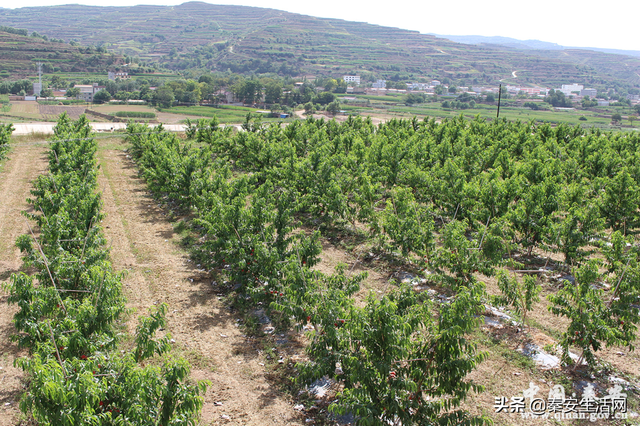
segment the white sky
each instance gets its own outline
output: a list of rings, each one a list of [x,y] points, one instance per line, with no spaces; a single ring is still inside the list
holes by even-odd
[[[640,2],[636,0],[611,0],[606,2],[566,0],[539,0],[532,2],[512,0],[457,0],[425,2],[404,0],[381,2],[360,2],[332,0],[223,0],[207,2],[218,4],[231,4],[271,8],[318,17],[335,18],[401,28],[436,34],[502,36],[524,40],[535,39],[573,47],[596,47],[640,51]],[[177,5],[185,0],[81,0],[76,3],[104,6],[129,6],[135,4]],[[14,4],[19,7],[67,4],[77,2],[60,0],[23,0]],[[1,7],[12,7],[12,3]]]

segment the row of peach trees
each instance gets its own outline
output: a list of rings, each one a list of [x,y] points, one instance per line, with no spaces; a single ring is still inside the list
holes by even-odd
[[[14,130],[12,124],[0,124],[0,160],[5,157],[7,150],[8,152],[10,138],[12,133]]]
[[[362,424],[428,424],[434,422],[445,424],[482,424],[486,418],[471,416],[459,407],[470,392],[481,391],[482,387],[467,379],[468,374],[486,357],[467,336],[478,326],[478,315],[483,309],[484,286],[473,277],[472,270],[490,270],[493,250],[480,251],[471,259],[455,256],[449,248],[438,251],[441,267],[455,269],[460,276],[452,282],[459,294],[449,303],[437,303],[405,286],[394,287],[380,298],[369,296],[363,306],[356,303],[354,296],[360,289],[365,274],[352,274],[342,265],[331,275],[315,270],[321,252],[320,231],[298,231],[309,209],[315,210],[341,201],[321,192],[332,188],[315,188],[313,194],[302,194],[298,188],[306,183],[314,187],[314,182],[301,176],[289,176],[295,183],[285,179],[292,169],[279,170],[266,165],[296,157],[296,148],[291,146],[269,147],[257,129],[247,125],[248,131],[234,136],[212,122],[192,133],[229,145],[231,161],[216,152],[213,140],[195,146],[158,127],[150,129],[143,125],[129,124],[127,138],[131,145],[130,152],[151,189],[157,194],[195,213],[193,224],[203,235],[198,261],[205,267],[223,273],[231,283],[240,284],[239,297],[270,306],[273,315],[280,315],[283,322],[299,329],[305,324],[314,326],[308,350],[310,361],[298,364],[298,382],[304,384],[328,375],[344,385],[344,390],[329,408],[335,413],[353,412]],[[416,203],[410,192],[395,192],[396,208],[403,208],[405,215],[394,215],[392,205],[384,209],[386,230],[398,236],[422,220],[426,228],[414,230],[403,243],[424,254],[432,249],[433,218]],[[470,241],[455,222],[447,234],[452,247],[471,248],[480,245],[481,233],[476,233]],[[314,133],[324,124],[307,121],[298,130]],[[364,193],[361,200],[363,210],[369,209]],[[325,197],[320,203],[313,197]],[[256,170],[262,163],[266,170]],[[232,147],[240,142],[245,147]],[[494,236],[485,241],[496,241]]]
[[[189,364],[183,359],[170,356],[170,336],[155,337],[155,333],[165,324],[166,305],[152,310],[149,317],[140,317],[131,349],[122,340],[123,315],[125,311],[125,301],[122,291],[122,274],[114,271],[109,258],[109,252],[100,224],[103,218],[101,198],[97,190],[98,167],[95,156],[98,147],[85,116],[73,123],[66,114],[61,116],[55,128],[49,152],[49,169],[35,180],[32,191],[29,233],[20,237],[17,243],[22,252],[26,272],[12,274],[9,285],[9,303],[19,306],[13,321],[18,332],[13,339],[28,350],[30,355],[15,361],[27,374],[29,386],[20,403],[21,409],[43,425],[195,425],[203,402],[204,382],[194,384],[189,381]]]
[[[637,252],[632,243],[640,223],[637,207],[640,198],[639,135],[616,135],[570,127],[478,120],[394,120],[376,127],[370,121],[351,117],[344,123],[310,119],[287,125],[263,125],[250,115],[238,133],[220,127],[215,119],[191,125],[186,134],[196,142],[186,142],[160,128],[129,124],[127,137],[131,152],[152,191],[195,215],[193,224],[203,237],[198,245],[199,262],[239,286],[238,297],[267,305],[296,328],[309,322],[314,328],[308,350],[310,362],[298,364],[298,381],[305,383],[327,375],[341,382],[345,389],[330,407],[335,412],[354,412],[362,424],[484,422],[457,409],[470,391],[483,389],[465,378],[485,356],[468,339],[488,298],[477,273],[491,276],[501,267],[521,268],[514,253],[528,254],[540,248],[564,254],[566,264],[575,266],[576,286],[568,283],[551,298],[553,314],[567,316],[572,322],[561,340],[569,364],[568,349],[578,347],[592,368],[598,362],[594,354],[604,345],[633,345],[638,317],[639,294]],[[353,301],[364,277],[341,268],[329,276],[315,270],[321,250],[319,229],[346,234],[366,235],[376,252],[423,273],[428,282],[452,295],[445,303],[433,302],[401,285],[379,298],[370,296],[363,307]],[[496,300],[524,316],[536,300],[540,285],[533,279],[520,281],[502,271],[498,281],[504,296]],[[598,264],[590,257],[599,246],[604,259]]]

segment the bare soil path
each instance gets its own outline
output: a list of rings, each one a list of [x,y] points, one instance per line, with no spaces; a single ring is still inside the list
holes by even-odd
[[[47,169],[46,146],[42,144],[19,144],[14,146],[7,159],[0,169],[0,285],[9,280],[12,273],[19,272],[22,266],[20,252],[15,245],[16,238],[28,232],[27,219],[20,213],[29,207],[26,201],[32,187],[31,182]],[[17,309],[15,305],[7,305],[8,294],[0,288],[0,426],[16,425],[19,416],[18,399],[23,389],[22,382],[22,370],[12,366],[15,358],[26,355],[26,351],[22,351],[8,339],[16,332],[12,322],[13,316]]]
[[[248,425],[298,425],[306,422],[299,412],[293,410],[291,401],[269,381],[269,368],[254,341],[243,335],[234,315],[224,306],[211,282],[198,267],[190,262],[187,253],[178,246],[180,238],[166,217],[166,213],[149,194],[143,181],[138,178],[136,167],[124,151],[125,145],[119,138],[101,140],[98,157],[101,168],[98,181],[103,195],[104,210],[106,217],[102,224],[111,250],[112,261],[116,270],[128,270],[123,286],[129,307],[135,310],[128,323],[129,330],[134,331],[138,315],[145,314],[150,306],[161,303],[168,303],[167,330],[175,340],[174,352],[187,358],[192,364],[192,378],[209,380],[212,384],[206,393],[201,424]]]

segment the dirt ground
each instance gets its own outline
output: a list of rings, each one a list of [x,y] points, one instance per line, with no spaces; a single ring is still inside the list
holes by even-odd
[[[11,109],[7,116],[14,117],[19,119],[40,121],[41,120],[56,121],[59,115],[65,112],[73,119],[76,120],[85,112],[85,106],[46,105],[41,105],[34,101],[11,101]]]
[[[306,415],[293,409],[295,402],[275,381],[274,368],[280,368],[277,362],[268,360],[264,348],[257,340],[243,334],[241,315],[224,304],[223,294],[199,266],[192,263],[187,253],[180,245],[181,237],[167,217],[168,210],[151,197],[144,182],[138,178],[136,166],[124,151],[126,147],[120,138],[99,139],[98,159],[100,166],[99,183],[106,215],[102,225],[110,247],[114,269],[128,271],[123,284],[128,306],[132,311],[127,323],[129,331],[135,330],[138,316],[146,314],[149,306],[168,303],[167,330],[175,340],[174,353],[188,359],[192,365],[192,378],[209,380],[211,384],[205,396],[201,425],[306,425]],[[529,315],[529,338],[514,326],[495,331],[485,327],[472,337],[490,356],[469,376],[487,388],[484,393],[472,396],[463,404],[472,414],[486,414],[499,425],[560,424],[550,419],[533,421],[511,414],[496,414],[493,405],[497,396],[517,396],[532,382],[539,386],[541,394],[546,395],[553,384],[565,383],[566,377],[560,370],[543,371],[517,354],[516,348],[528,338],[540,346],[555,343],[568,322],[549,313],[546,296],[555,290],[553,283],[544,282],[540,301]],[[0,167],[0,282],[22,267],[19,252],[14,246],[15,238],[29,230],[20,212],[28,207],[24,199],[29,195],[30,182],[46,169],[45,146],[32,144],[17,145]],[[357,297],[361,302],[370,292],[381,293],[389,290],[388,282],[394,271],[388,265],[367,260],[367,245],[356,245],[348,250],[324,237],[322,260],[317,269],[330,274],[338,263],[346,263],[351,274],[366,271],[369,275]],[[10,320],[16,308],[3,305],[0,313],[0,426],[17,424],[17,402],[21,388],[21,371],[12,367],[13,360],[21,354],[7,338],[13,331]],[[636,380],[640,370],[640,355],[623,348],[605,348],[597,354],[620,372]],[[274,336],[282,343],[274,345],[275,357],[294,358],[301,354],[300,336],[293,333],[287,336]],[[499,294],[495,277],[478,277],[486,283],[488,294]],[[0,291],[0,304],[6,303],[6,293]]]
[[[11,274],[20,271],[22,264],[19,250],[15,246],[16,237],[29,232],[26,218],[19,213],[29,208],[25,200],[30,195],[31,181],[47,169],[46,147],[41,144],[25,144],[15,146],[0,168],[0,285],[9,279]],[[7,306],[7,294],[4,290],[0,290],[0,426],[15,425],[19,416],[18,399],[23,388],[22,379],[22,370],[12,366],[15,358],[26,355],[26,351],[20,351],[8,338],[17,331],[12,324],[12,318],[17,309],[15,305]]]
[[[85,113],[85,106],[75,106],[53,105],[39,105],[39,111],[43,119],[50,121],[57,121],[59,115],[65,112],[68,114],[71,119],[75,120],[79,119],[80,115]]]
[[[226,308],[212,284],[178,245],[180,238],[166,218],[165,213],[147,192],[144,182],[137,177],[136,167],[123,151],[124,145],[116,139],[101,141],[102,148],[97,152],[101,169],[99,183],[103,196],[105,219],[102,224],[110,246],[113,264],[116,269],[129,271],[124,282],[128,308],[136,309],[129,322],[129,329],[134,330],[137,315],[145,314],[152,304],[168,303],[167,330],[176,341],[175,349],[192,363],[192,378],[210,380],[212,384],[208,389],[202,413],[202,424],[255,425],[305,424],[305,418],[295,411],[289,398],[269,382],[269,368],[252,339],[243,335],[237,324],[239,317]],[[284,355],[288,349],[284,346],[277,349]]]
[[[175,340],[174,353],[187,358],[192,363],[192,378],[199,380],[209,380],[211,384],[205,396],[201,424],[210,425],[305,425],[305,416],[294,409],[290,398],[269,380],[273,369],[251,337],[245,336],[237,325],[239,317],[226,308],[211,283],[178,246],[179,238],[157,204],[148,194],[144,182],[137,178],[136,168],[123,151],[124,146],[116,139],[102,140],[98,155],[100,164],[99,186],[103,194],[103,207],[106,217],[102,224],[111,250],[114,268],[127,271],[123,289],[128,300],[127,307],[133,310],[128,321],[128,329],[135,330],[138,315],[147,314],[148,307],[160,303],[168,303],[167,330]],[[0,281],[6,281],[12,273],[20,270],[22,264],[19,251],[13,246],[17,237],[28,232],[26,219],[19,213],[28,207],[26,202],[33,179],[46,170],[46,145],[17,145],[0,168]],[[16,307],[6,305],[7,295],[4,291],[0,294],[0,369],[0,426],[16,425],[19,417],[18,400],[23,387],[21,370],[13,367],[14,358],[26,354],[9,341],[9,336],[15,332],[11,322]],[[285,358],[295,351],[286,344],[275,349]]]

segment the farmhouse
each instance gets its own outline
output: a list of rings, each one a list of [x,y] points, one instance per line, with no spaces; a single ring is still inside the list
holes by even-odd
[[[75,85],[74,87],[79,89],[80,93],[77,95],[77,99],[83,100],[87,102],[92,102],[94,97],[95,93],[104,88],[104,86],[98,86],[98,83],[93,83],[93,85]]]
[[[358,75],[351,76],[349,75],[345,75],[343,78],[346,83],[354,83],[358,85],[360,84],[360,76]]]
[[[113,72],[109,71],[108,74],[108,79],[113,81],[117,79],[117,78],[122,79],[130,79],[130,77],[127,72]]]
[[[556,90],[563,92],[565,96],[569,96],[573,93],[571,92],[576,92],[580,93],[584,88],[584,86],[576,83],[572,83],[574,84],[567,85],[563,84],[561,88]]]

